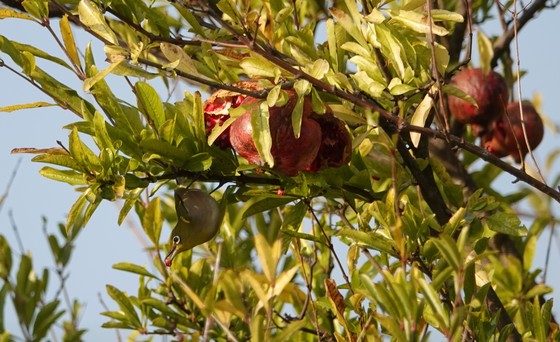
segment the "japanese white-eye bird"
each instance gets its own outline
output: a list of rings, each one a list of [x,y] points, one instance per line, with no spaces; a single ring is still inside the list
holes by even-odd
[[[165,259],[166,266],[171,266],[173,259],[181,252],[191,249],[212,239],[217,233],[221,225],[223,216],[223,212],[218,202],[205,191],[198,189],[177,188],[175,191],[175,204],[177,216],[177,223],[171,233],[169,243],[170,250]]]

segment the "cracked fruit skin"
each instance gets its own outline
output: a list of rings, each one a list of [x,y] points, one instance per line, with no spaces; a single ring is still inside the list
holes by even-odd
[[[526,143],[521,122],[521,114],[519,102],[513,102],[508,104],[506,112],[499,118],[495,122],[491,124],[488,131],[481,139],[482,144],[489,152],[498,157],[512,156],[517,163],[524,159],[529,150]],[[532,104],[526,100],[521,103],[523,109],[523,113],[528,142],[532,151],[539,145],[543,138],[544,132],[544,126],[541,118]]]
[[[245,96],[238,94],[233,94],[229,92],[221,91],[217,91],[205,102],[204,109],[204,114],[206,134],[208,137],[216,126],[222,126],[229,117],[229,108],[237,108],[241,103],[245,97]],[[228,127],[216,138],[215,142],[219,147],[223,149],[231,147],[229,139],[229,134],[230,128]]]
[[[457,121],[468,124],[476,124],[482,127],[500,117],[504,111],[507,103],[509,95],[506,83],[502,76],[494,71],[484,74],[483,70],[479,68],[467,68],[458,72],[452,79],[450,84],[461,90],[470,96],[479,105],[476,106],[458,97],[450,95],[448,97],[448,103],[450,111]]]
[[[330,167],[335,168],[340,167],[346,164],[350,161],[352,149],[352,144],[351,137],[344,124],[343,121],[334,116],[329,109],[324,115],[312,113],[311,118],[320,124],[322,134],[320,147],[316,157],[308,169],[311,171],[317,171],[325,167]]]
[[[297,94],[292,90],[286,90],[288,101],[283,107],[269,107],[269,124],[272,143],[271,151],[274,161],[273,169],[281,172],[289,176],[294,176],[309,167],[315,159],[321,145],[321,126],[314,120],[310,118],[311,106],[308,99],[304,98],[304,105],[300,137],[296,138],[293,132],[292,123],[292,113],[297,101]],[[258,105],[258,99],[247,97],[242,101],[242,105],[254,104],[255,106],[250,106],[247,111],[234,121],[230,127],[230,141],[233,148],[238,154],[246,159],[249,164],[264,165],[253,140],[253,131],[251,123],[251,113]]]

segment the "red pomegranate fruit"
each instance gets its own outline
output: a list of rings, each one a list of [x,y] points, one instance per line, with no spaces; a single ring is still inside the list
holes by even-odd
[[[315,159],[321,145],[321,126],[314,120],[310,118],[310,104],[304,104],[304,111],[302,119],[300,138],[296,138],[293,132],[292,121],[292,114],[297,101],[297,96],[294,90],[286,90],[289,100],[283,107],[269,107],[269,125],[272,142],[271,153],[274,159],[273,169],[277,170],[289,176],[295,176],[301,171],[307,169]],[[230,142],[235,151],[252,165],[264,165],[253,140],[253,131],[251,123],[251,108],[232,123],[230,127]],[[258,99],[247,97],[242,101],[242,105],[257,104]],[[305,102],[311,101],[305,97]]]
[[[331,111],[328,110],[325,114],[321,115],[315,113],[311,115],[311,118],[319,123],[322,134],[320,147],[316,157],[308,169],[311,171],[317,171],[324,167],[329,167],[336,168],[346,164],[349,162],[351,155],[352,147],[350,135],[342,121],[334,116]]]
[[[204,117],[205,121],[206,135],[210,135],[215,126],[221,126],[229,117],[229,109],[238,107],[246,96],[222,90],[218,90],[205,102],[204,109]],[[223,149],[231,147],[229,139],[229,133],[230,129],[228,126],[218,137],[215,141],[217,145]]]
[[[487,124],[500,117],[504,111],[509,97],[507,86],[505,81],[501,75],[493,71],[486,74],[479,68],[465,68],[457,73],[452,79],[450,84],[461,90],[474,99],[478,106],[473,105],[467,101],[452,95],[448,95],[448,103],[450,111],[457,121],[464,123],[468,123],[486,127]],[[485,134],[484,130],[480,130],[480,134]]]
[[[532,104],[528,101],[524,101],[520,104],[523,110],[523,119],[527,136],[527,141],[525,139],[523,131],[521,114],[519,102],[515,102],[509,103],[506,110],[503,115],[490,125],[487,133],[482,137],[481,142],[488,151],[498,157],[504,157],[510,154],[518,164],[529,151],[527,146],[527,142],[533,151],[541,142],[544,134],[544,127],[542,119]]]

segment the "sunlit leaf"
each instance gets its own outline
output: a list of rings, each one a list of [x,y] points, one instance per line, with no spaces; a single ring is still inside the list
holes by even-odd
[[[121,262],[116,264],[115,264],[111,267],[114,269],[146,276],[151,278],[160,279],[154,275],[148,271],[147,272],[146,268],[141,266],[126,262]]]
[[[88,0],[80,0],[78,7],[78,12],[80,19],[81,23],[90,28],[94,32],[109,43],[114,45],[118,45],[118,40],[115,34],[109,26],[106,21],[103,15],[97,7],[97,5]]]

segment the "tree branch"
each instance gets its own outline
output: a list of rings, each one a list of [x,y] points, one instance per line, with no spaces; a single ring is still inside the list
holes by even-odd
[[[514,38],[516,33],[513,26],[506,31],[494,42],[493,47],[494,52],[491,61],[491,66],[492,68],[496,67],[498,61],[502,54],[507,51],[511,42]],[[540,11],[546,7],[547,0],[534,0],[531,4],[526,7],[522,15],[517,17],[517,33],[521,30],[526,23],[530,20]]]

